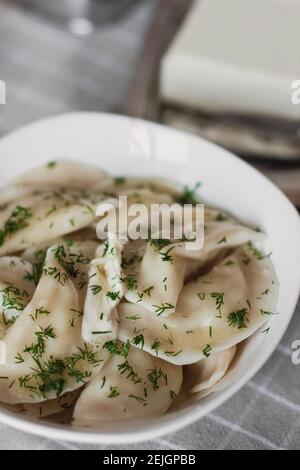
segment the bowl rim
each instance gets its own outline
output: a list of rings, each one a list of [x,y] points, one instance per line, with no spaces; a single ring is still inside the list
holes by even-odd
[[[166,434],[175,432],[193,423],[214,410],[226,401],[242,388],[261,368],[271,356],[287,329],[296,308],[300,292],[300,267],[298,277],[298,287],[295,292],[290,294],[292,308],[282,316],[281,328],[267,345],[265,352],[242,376],[238,381],[225,388],[219,396],[212,396],[211,400],[202,407],[196,403],[180,416],[168,419],[156,426],[155,425],[141,432],[104,432],[84,430],[80,428],[67,429],[63,426],[59,427],[50,423],[34,421],[13,414],[5,410],[0,410],[0,422],[16,429],[30,433],[37,436],[55,440],[88,444],[131,444],[160,438]],[[11,132],[0,139],[0,146],[20,134],[41,125],[47,125],[59,120],[98,117],[104,119],[109,118],[116,125],[130,121],[142,123],[150,128],[155,128],[161,131],[170,130],[178,135],[183,135],[188,139],[195,139],[204,143],[246,169],[258,177],[262,178],[269,187],[281,197],[290,213],[291,217],[298,220],[298,232],[300,241],[300,217],[295,207],[276,185],[255,168],[228,150],[212,142],[188,132],[174,129],[164,125],[147,121],[142,119],[102,112],[82,112],[78,111],[55,115],[34,121]],[[299,244],[298,257],[300,262],[300,242]]]

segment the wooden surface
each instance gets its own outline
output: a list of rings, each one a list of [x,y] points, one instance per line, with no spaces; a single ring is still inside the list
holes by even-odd
[[[174,127],[184,129],[214,141],[228,148],[248,160],[283,190],[295,205],[300,208],[300,125],[276,122],[272,123],[269,119],[263,123],[235,117],[234,119],[223,116],[214,117],[192,113],[188,110],[180,110],[170,106],[162,105],[159,100],[158,83],[160,61],[175,35],[191,5],[193,0],[159,0],[153,16],[146,39],[146,43],[139,60],[136,75],[125,111],[128,115],[166,123]]]

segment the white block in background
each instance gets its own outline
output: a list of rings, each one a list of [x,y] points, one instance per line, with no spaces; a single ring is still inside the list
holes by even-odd
[[[0,104],[6,104],[6,86],[4,81],[0,80]]]
[[[292,82],[300,78],[300,0],[196,0],[181,30],[163,59],[160,73],[161,95],[163,101],[214,112],[226,112],[250,115],[265,115],[282,118],[300,119],[300,106],[292,103]]]

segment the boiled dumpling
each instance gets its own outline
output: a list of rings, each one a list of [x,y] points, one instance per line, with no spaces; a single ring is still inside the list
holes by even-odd
[[[197,278],[184,286],[178,301],[176,311],[166,318],[158,317],[137,304],[128,303],[121,303],[118,308],[120,322],[119,337],[122,341],[133,340],[138,330],[143,339],[144,350],[175,364],[188,364],[196,362],[217,352],[225,350],[240,342],[251,335],[266,322],[276,307],[278,292],[278,287],[276,278],[270,258],[262,254],[250,243],[238,249],[231,255],[212,268],[208,273]]]
[[[132,272],[128,277],[128,285],[130,282],[130,286],[125,294],[125,298],[131,302],[136,303],[152,312],[158,316],[167,316],[175,311],[178,298],[183,286],[186,267],[186,261],[179,257],[173,256],[172,252],[164,245],[160,246],[161,240],[155,240],[148,244],[142,260],[137,267],[136,272]]]
[[[253,242],[258,242],[262,241],[266,238],[262,233],[240,225],[239,224],[226,221],[227,222],[210,222],[205,225],[204,230],[204,243],[203,248],[196,250],[189,249],[190,242],[175,244],[174,248],[172,252],[175,255],[194,260],[200,260],[199,267],[214,257],[218,252],[231,249],[244,244],[250,240]]]
[[[72,234],[72,236],[54,240],[51,241],[50,245],[47,243],[36,245],[29,248],[22,253],[22,259],[29,261],[33,267],[33,275],[29,278],[36,286],[38,283],[42,272],[45,259],[49,246],[54,245],[67,245],[68,249],[68,255],[73,266],[73,281],[78,290],[80,305],[80,309],[83,310],[89,279],[89,275],[90,263],[95,256],[96,250],[99,245],[96,241],[88,240],[74,239]]]
[[[2,257],[0,260],[0,339],[1,339],[5,331],[13,324],[30,301],[34,291],[34,287],[30,280],[32,273],[32,265],[23,259],[16,257]]]
[[[188,402],[196,401],[203,397],[208,395],[216,390],[216,387],[220,385],[225,377],[232,363],[237,351],[237,346],[234,346],[227,350],[216,353],[193,364],[187,365],[183,367],[183,385],[179,395],[174,402],[172,406],[173,409],[177,409]]]
[[[179,189],[172,183],[166,180],[160,179],[153,180],[153,178],[129,177],[130,178],[118,177],[109,177],[95,183],[91,189],[94,191],[100,191],[115,195],[126,195],[130,197],[132,196],[132,201],[136,202],[137,199],[147,197],[153,200],[153,202],[165,202],[172,203],[174,200],[180,193]]]
[[[54,245],[48,249],[42,275],[31,301],[16,321],[6,332],[3,339],[6,345],[6,365],[0,366],[0,400],[9,403],[32,403],[56,398],[69,391],[73,391],[80,387],[90,378],[91,374],[99,369],[107,358],[106,350],[90,349],[83,341],[81,336],[82,316],[78,294],[72,279],[77,274],[74,270],[74,264],[68,255],[68,249],[66,245]]]
[[[147,238],[149,231],[151,216],[151,206],[155,204],[172,204],[172,197],[164,193],[158,193],[146,188],[146,189],[122,191],[122,194],[106,193],[108,198],[104,200],[104,204],[109,203],[112,210],[102,210],[101,206],[98,207],[97,214],[102,219],[97,226],[97,231],[99,238],[104,238],[105,232],[111,232],[119,236],[121,235],[122,239],[136,239]],[[115,199],[118,196],[124,196],[125,200],[121,198]]]
[[[14,180],[12,184],[2,189],[0,197],[0,204],[4,204],[29,193],[35,190],[40,190],[44,191],[48,189],[57,190],[65,189],[68,190],[85,190],[99,182],[107,178],[103,171],[93,167],[72,162],[60,160],[61,161],[52,161],[47,164],[24,173]]]
[[[56,238],[83,228],[91,224],[96,218],[96,210],[101,199],[99,196],[87,197],[78,192],[52,191],[41,192],[34,193],[26,197],[15,201],[6,208],[0,215],[0,256],[20,251],[26,249],[31,246],[50,241]]]
[[[79,398],[74,409],[73,424],[77,426],[90,426],[100,422],[125,420],[141,417],[150,417],[164,414],[168,409],[179,392],[182,381],[182,368],[168,363],[147,353],[132,347],[129,343],[125,344],[113,342],[106,345],[112,352],[112,356],[98,375],[94,377],[84,389]]]
[[[237,346],[234,346],[227,350],[215,353],[207,358],[205,358],[198,362],[184,367],[184,373],[185,389],[190,393],[196,393],[206,391],[210,389],[220,381],[225,375],[232,362],[237,350]]]
[[[116,339],[118,322],[116,307],[124,295],[124,287],[123,276],[121,266],[121,260],[123,244],[113,238],[108,238],[106,242],[96,250],[96,258],[91,263],[89,274],[89,280],[84,309],[84,314],[82,328],[82,335],[85,341],[102,345],[109,339]]]
[[[75,390],[77,391],[67,393],[56,399],[46,401],[37,403],[27,403],[11,405],[5,404],[4,408],[12,412],[18,413],[23,416],[27,416],[38,419],[47,417],[61,413],[71,408],[75,401],[78,397],[81,391],[82,390]]]
[[[85,426],[157,416],[187,401],[194,401],[226,385],[223,379],[229,371],[239,343],[253,334],[276,313],[278,285],[270,257],[261,252],[256,245],[266,237],[258,231],[247,227],[226,213],[201,205],[197,192],[198,184],[193,188],[181,188],[162,179],[111,177],[97,169],[66,161],[53,161],[18,178],[0,191],[0,399],[8,409],[36,418],[70,421],[74,409],[74,426]],[[154,209],[157,220],[150,218]]]

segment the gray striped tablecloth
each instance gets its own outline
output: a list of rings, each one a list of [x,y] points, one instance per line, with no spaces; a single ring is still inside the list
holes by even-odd
[[[106,25],[87,38],[76,37],[59,26],[9,5],[0,6],[0,79],[7,83],[7,105],[0,105],[0,136],[37,118],[74,110],[121,111],[126,99],[138,56],[156,0],[139,1],[139,6],[112,24]],[[293,365],[291,359],[291,343],[300,338],[300,304],[283,340],[272,357],[259,373],[237,394],[213,413],[181,431],[154,441],[123,447],[126,449],[300,449],[300,366]],[[93,446],[56,442],[29,435],[0,424],[0,449],[101,449],[101,446]]]

